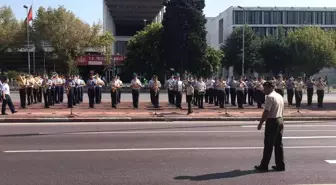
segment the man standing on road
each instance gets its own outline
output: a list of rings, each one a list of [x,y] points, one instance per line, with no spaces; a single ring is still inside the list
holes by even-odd
[[[6,112],[6,105],[8,104],[9,107],[12,113],[13,114],[17,112],[15,109],[10,96],[10,91],[8,83],[8,79],[9,78],[5,77],[3,79],[2,89],[1,87],[2,95],[2,101],[3,99],[2,106],[2,115],[7,115]]]
[[[265,108],[258,126],[258,130],[262,129],[262,124],[266,121],[265,131],[264,146],[263,157],[259,166],[255,166],[255,169],[261,171],[268,171],[268,166],[272,155],[273,145],[275,149],[275,160],[276,166],[272,166],[273,169],[277,171],[284,171],[285,169],[283,150],[282,138],[284,125],[283,117],[284,105],[284,101],[281,95],[274,91],[274,85],[270,82],[265,82],[263,85],[265,94],[267,95],[265,102]]]
[[[140,90],[142,86],[141,81],[137,78],[137,74],[133,74],[133,78],[131,82],[132,94],[133,108],[137,109],[139,104],[139,100]]]
[[[95,101],[94,103],[95,94],[95,90],[96,82],[93,77],[93,74],[90,74],[90,77],[88,81],[87,82],[88,91],[89,101],[89,106],[90,108],[94,108],[94,105]]]

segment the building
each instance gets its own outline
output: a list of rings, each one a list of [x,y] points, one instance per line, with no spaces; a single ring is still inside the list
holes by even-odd
[[[216,17],[208,20],[207,27],[208,34],[207,39],[208,45],[218,48],[224,43],[225,39],[235,28],[240,27],[246,24],[252,28],[256,33],[262,36],[274,34],[279,26],[281,26],[286,30],[292,30],[299,27],[312,25],[321,27],[326,30],[336,28],[336,8],[325,8],[303,7],[229,7],[228,9],[221,13]]]

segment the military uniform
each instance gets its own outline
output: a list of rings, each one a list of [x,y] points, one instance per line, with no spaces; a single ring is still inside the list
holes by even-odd
[[[317,96],[318,108],[323,108],[324,91],[324,87],[325,88],[327,84],[321,79],[319,79],[316,83],[316,90]]]
[[[312,104],[312,102],[314,90],[315,81],[314,83],[313,79],[309,79],[309,81],[308,79],[306,83],[307,91],[307,102],[308,106],[311,106]]]
[[[230,90],[231,100],[231,104],[232,106],[236,106],[236,98],[237,94],[236,90],[237,82],[232,76],[232,78],[230,82]]]
[[[110,95],[111,93],[111,98],[112,108],[117,108],[118,93],[117,90],[119,88],[119,84],[116,79],[117,78],[113,77],[111,82],[110,83],[111,91]]]
[[[167,83],[166,86],[168,90],[168,101],[170,105],[174,105],[175,103],[174,96],[175,98],[174,93],[174,81],[175,81],[173,76],[165,83]]]
[[[157,77],[154,77],[149,84],[150,90],[151,88],[151,93],[152,103],[155,108],[159,108],[159,89],[161,88],[161,84],[160,81],[157,80]]]
[[[250,79],[247,84],[248,90],[248,105],[253,106],[254,100],[255,99],[254,96],[255,95],[254,91],[255,87],[254,80],[252,79]]]
[[[192,82],[188,82],[186,86],[187,86],[186,89],[186,96],[188,107],[188,114],[191,114],[193,112],[191,102],[192,104],[192,99],[194,91],[194,89],[191,83]]]
[[[263,79],[259,79],[256,83],[255,86],[256,90],[255,88],[255,96],[258,108],[262,108],[262,105],[265,101],[265,95],[263,91],[263,85],[265,81]]]
[[[176,93],[176,107],[182,109],[181,103],[182,99],[182,94],[184,86],[183,82],[181,81],[179,77],[178,77],[176,81],[175,82],[174,86],[174,90]],[[195,98],[195,95],[194,96]]]
[[[275,91],[281,95],[283,97],[284,96],[284,92],[285,82],[281,79],[283,78],[279,78],[276,82],[275,87]]]
[[[134,80],[133,78],[131,82],[132,94],[133,106],[134,108],[138,108],[139,104],[140,88],[141,90],[142,85],[140,81],[137,77],[138,76],[134,76]]]
[[[287,97],[288,105],[291,106],[293,105],[293,101],[294,91],[295,86],[294,82],[292,78],[288,79],[286,83]]]
[[[203,109],[204,107],[203,103],[204,99],[205,92],[206,90],[206,86],[205,82],[201,79],[200,80],[196,85],[197,85],[198,96],[197,100],[199,101],[197,102],[198,108],[199,108]]]
[[[304,83],[300,80],[296,82],[295,85],[295,96],[296,108],[300,108],[301,106],[303,91],[304,87]]]
[[[95,95],[95,91],[96,81],[91,77],[87,82],[88,91],[89,101],[89,106],[90,108],[94,108],[94,106],[95,100],[94,102]]]
[[[237,98],[238,108],[243,108],[244,100],[244,91],[247,86],[246,85],[244,81],[243,80],[242,78],[237,84],[236,87],[237,94]]]
[[[76,87],[75,83],[73,79],[68,79],[66,83],[66,87],[68,90],[67,94],[68,104],[68,108],[73,108],[74,103],[75,99],[74,94],[74,90]]]
[[[27,84],[27,79],[22,75],[21,74],[22,80],[23,85],[22,83],[20,86],[19,92],[20,96],[20,102],[21,108],[26,108],[26,100]]]
[[[218,90],[218,102],[219,108],[223,108],[225,107],[226,95],[225,88],[226,90],[226,82],[221,79],[223,78],[220,78],[218,82],[217,88]]]

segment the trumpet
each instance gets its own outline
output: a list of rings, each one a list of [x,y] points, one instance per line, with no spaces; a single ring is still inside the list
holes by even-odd
[[[19,75],[16,77],[16,81],[20,87],[25,87],[27,85],[27,81],[25,77],[26,76]]]

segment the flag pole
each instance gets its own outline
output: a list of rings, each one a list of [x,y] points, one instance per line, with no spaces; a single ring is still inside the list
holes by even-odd
[[[27,46],[28,60],[28,74],[30,74],[30,47],[29,32],[29,20],[28,15],[29,17],[29,11],[30,11],[27,7],[27,20],[26,18],[27,22],[26,20],[27,30]]]

